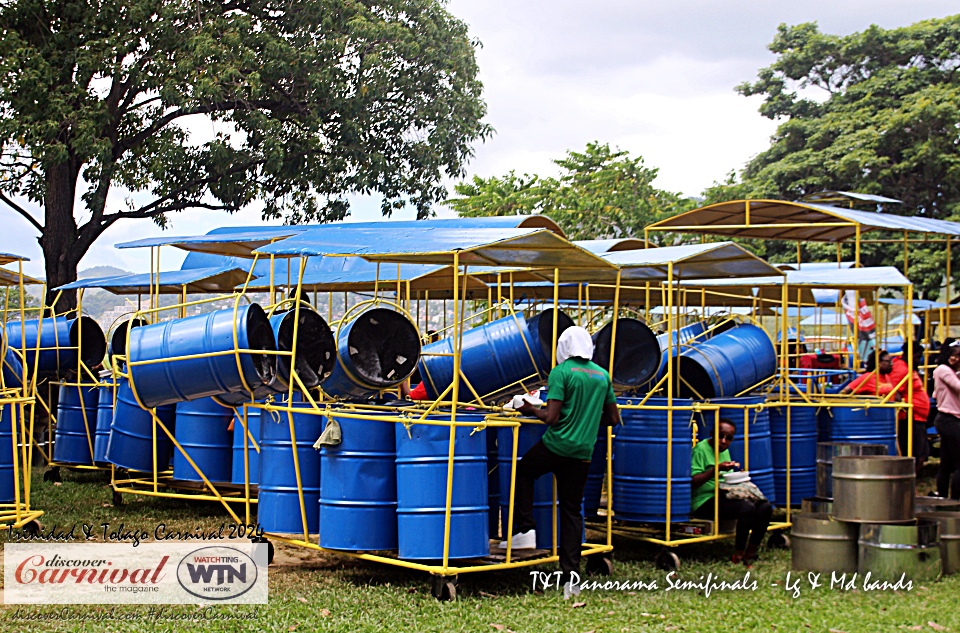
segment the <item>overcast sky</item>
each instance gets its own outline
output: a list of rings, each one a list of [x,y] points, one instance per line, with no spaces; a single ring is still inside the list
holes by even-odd
[[[607,142],[644,158],[648,166],[660,168],[656,186],[694,196],[765,148],[776,124],[758,115],[759,98],[740,97],[733,89],[739,82],[755,80],[757,70],[775,59],[766,48],[780,23],[818,22],[824,33],[849,34],[875,23],[888,29],[958,12],[956,0],[807,0],[799,3],[768,0],[596,0],[587,3],[582,0],[450,0],[448,9],[470,25],[472,34],[484,43],[477,55],[489,110],[487,119],[497,133],[477,149],[468,173],[484,176],[500,175],[512,169],[520,173],[555,174],[551,159],[562,157],[567,150],[582,150],[589,141]],[[140,272],[149,268],[147,253],[114,250],[115,243],[162,233],[147,220],[122,222],[111,227],[81,262],[80,270],[105,263]],[[27,271],[42,276],[42,258],[33,227],[7,209],[0,209],[3,228],[0,250],[25,254],[33,259]],[[169,235],[205,233],[216,226],[261,223],[257,210],[251,209],[234,216],[206,210],[173,215]],[[378,200],[356,200],[352,219],[373,220],[379,216]],[[184,255],[165,248],[161,268],[177,268]],[[411,211],[394,217],[412,220]],[[120,196],[112,196],[111,204],[120,204]]]

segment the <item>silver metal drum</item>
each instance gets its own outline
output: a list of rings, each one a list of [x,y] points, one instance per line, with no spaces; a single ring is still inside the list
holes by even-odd
[[[939,525],[937,521],[923,519],[912,525],[898,525],[866,523],[861,525],[859,544],[859,559],[858,572],[863,575],[869,572],[878,580],[895,581],[903,575],[910,581],[935,580],[941,576],[942,567]]]
[[[861,523],[898,523],[912,522],[914,518],[915,479],[914,458],[889,456],[851,456],[834,458],[832,471],[834,495],[833,514],[837,520]]]
[[[859,524],[836,521],[826,514],[820,513],[802,513],[794,517],[791,532],[792,569],[800,571],[831,572],[856,572],[858,567],[858,544]]]
[[[919,519],[933,520],[939,523],[940,529],[941,557],[943,573],[947,575],[960,572],[960,512],[931,512],[918,514]]]
[[[833,458],[843,456],[882,455],[887,455],[887,446],[882,444],[869,444],[838,442],[821,442],[817,444],[816,489],[817,497],[833,498],[832,481],[832,466]]]
[[[917,496],[915,499],[915,511],[917,515],[922,513],[937,512],[960,512],[960,500],[955,500],[939,497]]]
[[[805,514],[809,513],[832,514],[833,510],[833,498],[815,497],[809,497],[801,500],[801,512]]]

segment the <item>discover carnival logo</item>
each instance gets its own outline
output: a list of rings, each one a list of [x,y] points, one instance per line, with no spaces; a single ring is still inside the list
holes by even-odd
[[[267,600],[267,545],[262,543],[242,543],[197,548],[196,544],[146,543],[136,548],[117,544],[7,543],[4,548],[4,602],[10,604],[178,604],[202,602],[240,604],[265,604]]]

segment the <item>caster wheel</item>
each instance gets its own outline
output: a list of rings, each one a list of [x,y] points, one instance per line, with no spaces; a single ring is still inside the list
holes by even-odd
[[[771,549],[789,549],[791,546],[790,538],[786,535],[778,532],[779,533],[774,533],[769,536],[767,542],[767,547]]]
[[[272,564],[275,556],[275,547],[273,543],[267,539],[263,537],[253,537],[249,540],[254,543],[263,543],[267,544],[267,565]]]
[[[679,557],[672,551],[668,550],[663,550],[658,555],[655,561],[655,564],[658,569],[666,571],[678,571],[681,565]]]
[[[432,580],[432,594],[438,601],[456,601],[456,586],[457,576],[434,576]]]
[[[113,506],[118,507],[124,505],[124,501],[122,495],[118,492],[114,491],[112,494],[112,500]]]
[[[586,564],[586,571],[588,575],[609,576],[613,574],[613,560],[608,556],[595,555],[587,557]]]
[[[43,528],[41,523],[36,520],[32,520],[24,525],[22,529],[23,533],[32,537],[38,536],[42,531]]]
[[[62,479],[59,467],[54,467],[44,472],[43,477],[43,481],[48,482],[55,483],[62,482]]]

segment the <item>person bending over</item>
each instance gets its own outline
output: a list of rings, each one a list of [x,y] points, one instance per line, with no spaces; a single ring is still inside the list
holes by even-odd
[[[693,490],[691,504],[694,516],[702,519],[714,520],[715,475],[718,470],[722,472],[731,471],[740,466],[730,458],[729,448],[735,437],[736,427],[732,421],[722,418],[719,423],[719,437],[698,442],[692,453],[691,469]],[[732,563],[749,565],[756,559],[758,550],[771,519],[773,510],[772,506],[767,500],[753,501],[738,499],[728,499],[722,492],[718,497],[718,515],[720,520],[736,519],[735,552],[732,558]],[[715,448],[718,444],[719,450],[719,465],[715,461]]]
[[[590,360],[593,354],[593,340],[583,327],[573,326],[562,332],[557,345],[557,364],[548,376],[547,408],[536,408],[527,402],[517,410],[522,414],[536,417],[549,427],[539,441],[517,463],[512,544],[513,549],[535,548],[536,536],[533,509],[535,480],[550,472],[556,477],[560,519],[558,551],[565,599],[578,594],[580,589],[571,581],[571,572],[579,572],[581,553],[582,522],[581,505],[593,451],[601,424],[612,425],[621,422],[609,373]],[[506,540],[499,547],[507,548]]]

